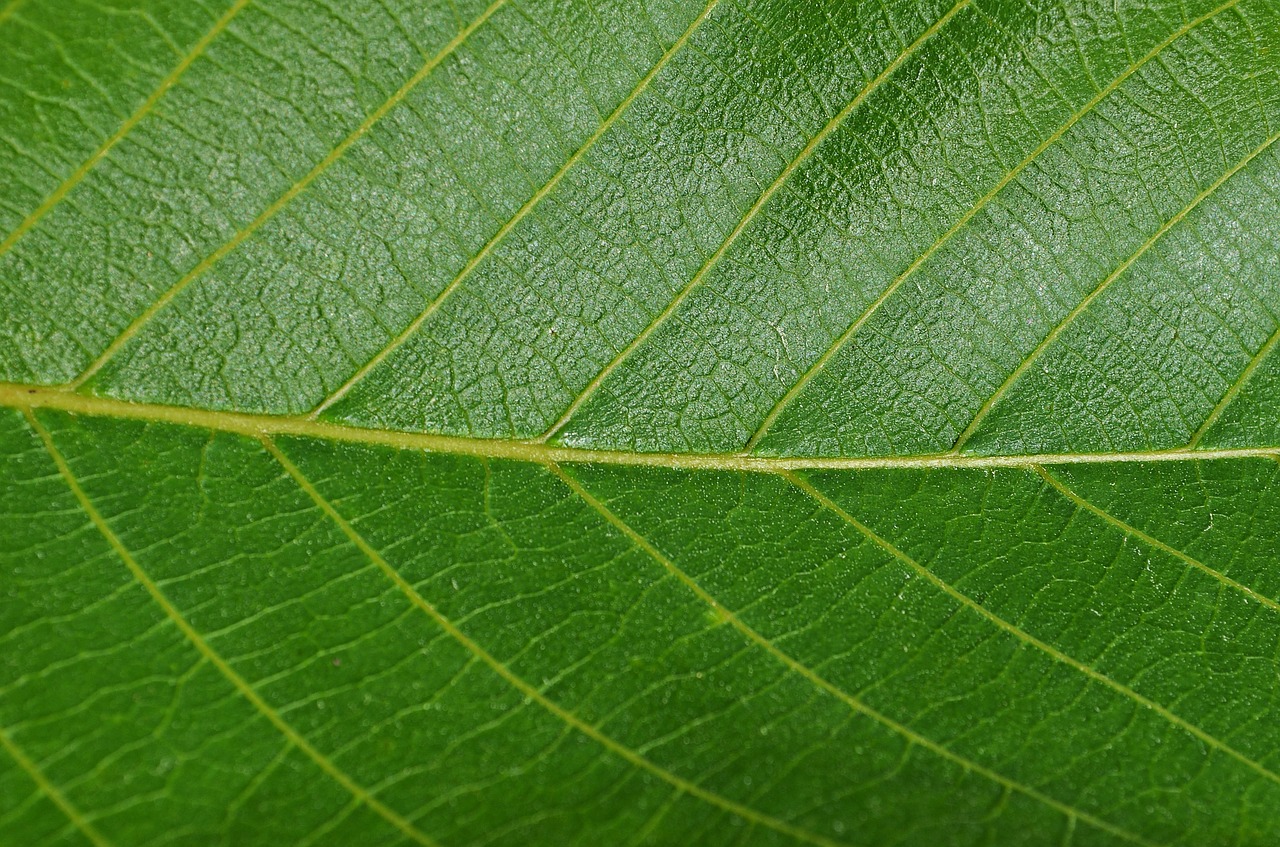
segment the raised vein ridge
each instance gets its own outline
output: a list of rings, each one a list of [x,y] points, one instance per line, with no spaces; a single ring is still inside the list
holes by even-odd
[[[387,99],[365,117],[361,123],[308,172],[250,222],[203,259],[171,286],[127,326],[75,380],[76,385],[85,383],[96,374],[147,324],[193,282],[229,254],[288,205],[345,154],[348,149],[362,138],[468,39],[474,31],[485,24],[508,0],[494,0],[483,13],[469,24],[424,64]]]
[[[1068,327],[1096,301],[1106,290],[1167,233],[1181,222],[1207,198],[1280,139],[1280,133],[1275,133],[1199,193],[1177,213],[1163,224],[1074,308],[1060,320],[1022,362],[988,398],[956,440],[954,450],[960,450],[977,431],[981,423],[998,403]],[[1269,342],[1241,375],[1236,385],[1228,391],[1219,407],[1215,407],[1210,419],[1205,423],[1206,428],[1234,396],[1234,392],[1244,382],[1269,347]],[[1193,446],[1198,442],[1201,431],[1197,430],[1188,446]]]
[[[463,631],[458,624],[443,614],[431,603],[373,547],[304,474],[269,438],[263,438],[262,444],[293,480],[364,556],[374,563],[414,606],[507,683],[578,733],[582,734],[629,764],[654,775],[672,785],[680,791],[747,821],[819,847],[846,847],[842,843],[797,826],[709,790],[668,770],[612,737],[551,699],[540,689],[519,675]]]
[[[871,95],[955,17],[970,4],[971,0],[958,0],[954,6],[913,41],[851,100],[819,130],[755,201],[720,245],[662,311],[653,318],[587,385],[571,402],[564,412],[540,437],[540,441],[549,441],[567,425],[581,407],[600,387],[611,373],[628,358],[662,325],[671,317],[685,300],[705,279],[770,200],[833,132],[837,130]]]
[[[218,671],[243,699],[250,703],[291,745],[312,760],[322,771],[350,794],[354,800],[366,806],[401,832],[410,840],[425,847],[439,847],[436,841],[417,828],[413,823],[378,799],[369,789],[357,782],[299,732],[240,675],[221,654],[217,652],[166,595],[160,586],[141,565],[99,512],[54,442],[52,436],[29,411],[27,420],[83,511],[136,581],[196,651]]]
[[[1071,805],[1056,799],[1030,785],[1017,781],[966,757],[873,709],[856,696],[831,682],[811,667],[795,658],[748,624],[735,612],[725,607],[656,546],[626,522],[586,489],[578,479],[553,464],[550,469],[585,502],[684,585],[742,635],[793,672],[855,711],[882,725],[920,747],[993,781],[1009,790],[1016,791],[1065,815],[1130,842],[1153,847],[1152,842]],[[807,482],[788,474],[786,479],[803,489]],[[878,542],[883,540],[871,533],[871,539]],[[849,518],[858,528],[866,528]],[[839,515],[849,516],[837,507]]]
[[[108,841],[86,817],[70,802],[59,788],[53,784],[35,762],[13,741],[8,732],[0,727],[0,745],[28,776],[50,801],[60,809],[77,829],[96,847],[113,847],[112,842]],[[4,17],[0,16],[0,23]]]
[[[784,478],[861,533],[886,552],[963,606],[1021,642],[1141,706],[1154,712],[1173,725],[1190,734],[1208,746],[1236,760],[1269,781],[1280,783],[1280,774],[1155,701],[1005,619],[962,592],[866,525],[807,480],[788,472],[783,472]],[[1120,525],[1115,519],[1077,497],[1072,501],[1115,524]],[[1060,491],[1065,491],[1038,465],[1035,469],[1044,479]],[[1183,561],[1191,561],[1184,554]],[[1200,569],[1209,570],[1200,564]]]
[[[718,5],[721,0],[708,0],[707,4],[684,32],[648,71],[631,91],[566,161],[553,176],[538,189],[499,229],[432,300],[419,315],[311,411],[310,416],[315,418],[340,400],[391,354],[412,337],[506,237],[558,184],[645,91],[670,60],[680,52]]]
[[[1141,58],[1130,65],[1070,116],[1068,120],[1048,136],[1020,162],[1012,168],[890,283],[812,364],[770,410],[746,444],[746,452],[754,450],[783,412],[849,341],[894,294],[897,290],[1000,194],[1007,186],[1105,99],[1118,90],[1123,83],[1156,58],[1168,47],[1204,23],[1238,5],[1241,0],[1229,0],[1223,4],[1178,28]]]
[[[9,251],[21,238],[66,197],[111,151],[144,118],[151,112],[168,91],[174,87],[180,78],[251,0],[237,0],[212,26],[159,84],[141,105],[123,123],[34,210],[0,243],[0,255]],[[27,0],[15,0],[0,11],[0,24],[10,17]]]
[[[582,463],[698,470],[778,473],[789,470],[830,469],[1027,468],[1040,465],[1093,464],[1259,458],[1280,461],[1280,445],[1200,450],[1185,446],[1159,450],[1098,453],[980,455],[945,453],[910,456],[813,457],[779,457],[742,454],[646,453],[559,446],[540,442],[389,430],[332,423],[299,416],[254,414],[135,402],[80,393],[66,388],[0,382],[0,406],[25,411],[44,408],[97,417],[182,425],[254,437],[294,436],[320,440],[539,463]]]

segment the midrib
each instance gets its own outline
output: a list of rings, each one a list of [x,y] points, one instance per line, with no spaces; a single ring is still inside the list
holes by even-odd
[[[256,437],[295,436],[337,442],[368,444],[400,449],[506,459],[537,463],[583,463],[702,470],[766,472],[811,469],[998,468],[1049,465],[1258,458],[1280,459],[1280,446],[1213,449],[1190,449],[1183,447],[1161,450],[1099,453],[978,455],[937,454],[885,457],[773,457],[733,453],[707,454],[605,450],[561,446],[531,441],[406,432],[340,424],[300,417],[218,411],[148,403],[138,403],[83,394],[64,388],[0,382],[0,406],[21,410],[52,409],[90,416],[174,424]]]

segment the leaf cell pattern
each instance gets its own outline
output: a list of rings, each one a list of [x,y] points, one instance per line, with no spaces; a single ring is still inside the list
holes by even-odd
[[[200,0],[12,0],[0,6],[0,802],[0,844],[741,845],[1268,845],[1280,840],[1280,580],[1273,565],[1280,542],[1280,148],[1280,6],[1272,0],[1141,2],[661,0]]]

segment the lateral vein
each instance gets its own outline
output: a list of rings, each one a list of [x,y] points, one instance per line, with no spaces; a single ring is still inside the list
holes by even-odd
[[[577,411],[615,369],[646,341],[648,337],[673,314],[680,305],[702,282],[764,206],[821,144],[831,134],[885,81],[956,15],[969,5],[972,0],[960,0],[956,4],[909,45],[883,70],[874,78],[811,139],[756,200],[717,249],[703,264],[688,282],[656,317],[594,377],[570,404],[561,417],[537,440],[546,442],[565,426]]]
[[[752,452],[783,412],[837,353],[908,279],[988,205],[1021,173],[1125,81],[1178,39],[1208,20],[1236,6],[1241,0],[1230,1],[1187,23],[1169,36],[1099,91],[1056,130],[1046,138],[1020,162],[1008,172],[902,272],[882,292],[800,377],[767,414],[758,428],[745,445],[744,452]]]
[[[552,700],[470,637],[431,603],[367,541],[269,437],[262,437],[263,445],[299,487],[365,557],[371,561],[405,596],[408,600],[458,643],[524,696],[575,730],[630,764],[654,775],[681,791],[748,821],[820,847],[844,847],[841,843],[793,825],[734,801],[671,772],[603,732]]]
[[[235,249],[284,208],[332,165],[449,56],[477,29],[485,23],[508,0],[495,0],[485,11],[438,52],[384,102],[365,117],[363,121],[306,174],[267,207],[252,221],[200,261],[131,322],[73,382],[73,386],[83,385],[107,364],[122,347],[189,285]]]
[[[991,395],[983,404],[970,422],[955,441],[952,451],[958,453],[977,430],[981,422],[1007,392],[1069,326],[1144,254],[1214,192],[1280,139],[1280,132],[1271,136],[1197,195],[1175,215],[1165,222],[1058,323]]]
[[[580,146],[556,173],[523,204],[520,208],[485,244],[412,322],[313,410],[309,417],[316,418],[345,395],[395,350],[404,344],[440,307],[443,302],[458,289],[474,270],[511,231],[556,187],[563,178],[647,88],[658,74],[683,47],[718,5],[721,0],[710,0],[700,14],[631,91]]]
[[[43,794],[62,811],[74,826],[84,834],[95,847],[112,847],[112,843],[106,839],[65,795],[47,776],[40,768],[13,740],[8,731],[0,727],[0,744],[19,766],[32,780]]]
[[[1280,342],[1280,324],[1276,330],[1251,359],[1235,380],[1228,388],[1202,424],[1190,439],[1186,447],[1194,449],[1213,426],[1251,378],[1253,374]]]
[[[852,526],[878,546],[952,598],[1024,644],[1045,653],[1049,657],[1145,708],[1214,749],[1236,760],[1269,781],[1280,784],[1280,775],[1155,701],[1051,645],[1001,617],[954,587],[889,541],[864,524],[807,480],[790,472],[783,472],[783,476],[797,488],[810,496],[822,506]]]
[[[1075,817],[1101,830],[1138,844],[1151,845],[1147,840],[982,765],[927,737],[867,705],[776,646],[772,641],[746,623],[732,610],[728,609],[647,539],[588,491],[578,479],[552,463],[549,468],[576,494],[635,545],[645,552],[742,635],[792,671],[855,711],[886,727],[915,745],[990,780],[1050,807],[1068,817]]]
[[[1257,591],[1196,559],[1188,554],[1162,541],[1117,517],[1083,497],[1060,478],[1041,465],[1032,465],[1036,473],[1061,494],[1077,506],[1090,512],[1118,529],[1125,534],[1174,557],[1211,577],[1222,584],[1275,611],[1280,611],[1280,602]]]
[[[362,803],[394,826],[413,841],[425,847],[440,847],[437,843],[402,816],[388,807],[355,781],[306,739],[273,708],[205,639],[186,618],[134,557],[98,510],[82,487],[48,431],[29,409],[26,415],[29,424],[42,441],[47,452],[84,512],[139,584],[202,657],[216,668],[242,697],[246,700],[294,746],[306,755],[326,774]]]
[[[20,223],[0,244],[0,255],[5,254],[101,162],[108,154],[157,104],[216,37],[222,33],[238,13],[253,0],[236,0],[170,72],[147,98],[93,154],[79,166]],[[16,0],[0,13],[1,23],[27,0]]]

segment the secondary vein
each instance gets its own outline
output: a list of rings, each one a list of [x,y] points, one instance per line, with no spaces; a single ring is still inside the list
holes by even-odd
[[[577,411],[613,371],[637,349],[673,314],[684,300],[698,287],[760,211],[831,133],[835,131],[868,97],[956,15],[969,5],[972,0],[961,0],[909,45],[882,71],[873,79],[821,129],[783,169],[752,205],[720,245],[662,311],[587,384],[561,416],[538,440],[546,442],[565,426]]]
[[[753,451],[782,413],[837,353],[908,279],[998,196],[1011,182],[1108,96],[1113,93],[1131,76],[1154,59],[1174,42],[1208,20],[1237,5],[1242,0],[1230,0],[1222,5],[1180,27],[1100,90],[1061,126],[1048,136],[1018,164],[1010,170],[905,269],[886,288],[812,364],[770,410],[744,447],[745,452]]]
[[[485,244],[412,322],[315,408],[310,415],[314,419],[343,397],[389,355],[405,343],[440,307],[445,300],[458,289],[474,270],[511,231],[556,187],[566,174],[595,144],[646,89],[662,69],[683,47],[714,10],[721,0],[710,0],[699,15],[630,92],[552,177],[528,199],[520,208]]]
[[[96,847],[112,847],[112,843],[68,800],[63,792],[51,782],[40,768],[13,740],[7,731],[0,727],[0,744],[19,766],[30,777],[37,787],[53,804],[57,806],[77,829]]]
[[[418,71],[377,108],[367,115],[361,123],[304,176],[296,182],[252,221],[199,262],[168,289],[124,329],[107,347],[72,383],[77,386],[85,383],[106,365],[122,347],[189,285],[235,249],[284,208],[339,159],[361,138],[425,79],[477,29],[485,23],[508,0],[495,0],[483,13],[426,62]]]
[[[1234,759],[1269,781],[1280,784],[1280,775],[1157,702],[1053,646],[993,612],[956,588],[859,520],[807,480],[790,472],[784,472],[783,476],[796,487],[810,496],[822,506],[856,529],[879,547],[952,598],[1024,644],[1040,651],[1056,661],[1076,671],[1141,706],[1154,712],[1166,721],[1193,736],[1208,746]]]
[[[1225,574],[1203,563],[1186,553],[1162,541],[1115,516],[1091,502],[1075,491],[1059,477],[1041,465],[1033,465],[1035,472],[1051,486],[1078,507],[1085,509],[1118,529],[1125,534],[1149,546],[1162,551],[1201,571],[1226,586],[1275,611],[1280,611],[1280,603],[1231,578]]]
[[[316,748],[277,712],[208,642],[193,626],[134,557],[92,502],[49,433],[29,409],[26,417],[82,509],[134,578],[201,656],[218,670],[241,696],[246,700],[295,747],[310,758],[321,770],[367,807],[393,825],[411,840],[425,847],[440,847],[437,843],[402,816],[384,804],[342,770],[323,753]]]
[[[110,151],[148,114],[194,62],[203,54],[213,40],[225,30],[232,20],[251,0],[236,0],[170,72],[147,98],[94,153],[74,171],[0,243],[0,255],[5,254],[33,227],[46,215],[107,156]],[[26,0],[17,0],[0,13],[0,23],[9,16]]]
[[[415,587],[374,548],[281,450],[271,439],[263,437],[262,444],[292,479],[363,555],[391,580],[406,598],[452,638],[514,688],[567,725],[629,763],[658,777],[681,791],[731,813],[744,820],[820,847],[844,847],[840,843],[728,799],[666,769],[608,735],[552,700],[475,641],[419,593]]]
[[[956,440],[952,448],[953,452],[959,452],[976,431],[982,421],[1009,390],[1069,326],[1144,254],[1206,199],[1280,139],[1280,132],[1272,135],[1198,194],[1177,213],[1164,223],[1057,324],[1050,331],[1032,351],[988,398]]]
[[[1280,343],[1280,324],[1270,337],[1251,359],[1235,380],[1228,388],[1202,424],[1191,437],[1187,446],[1194,449],[1209,431],[1248,382],[1256,370]]]
[[[746,623],[732,610],[728,609],[652,543],[588,491],[576,477],[554,464],[549,467],[573,491],[634,544],[650,556],[737,631],[789,669],[859,713],[882,725],[916,745],[968,770],[979,774],[1010,790],[1015,791],[1046,805],[1069,817],[1075,817],[1101,830],[1132,842],[1147,845],[1151,842],[1071,805],[1055,799],[1029,786],[1007,777],[964,756],[877,711],[776,646],[772,641]]]

